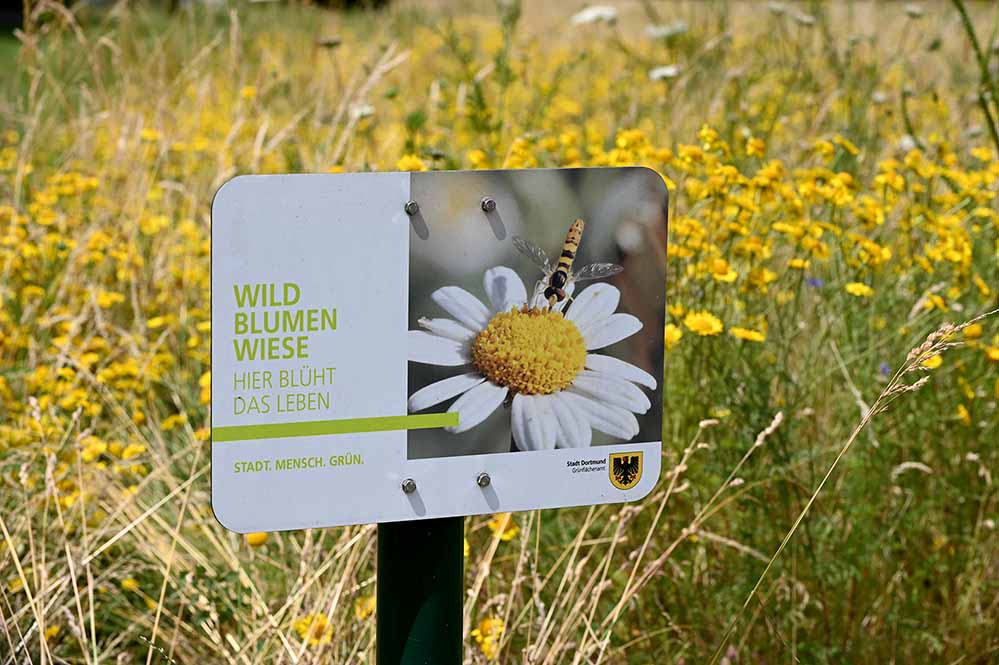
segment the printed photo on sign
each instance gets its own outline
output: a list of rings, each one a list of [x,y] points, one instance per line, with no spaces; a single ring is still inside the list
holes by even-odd
[[[660,176],[646,168],[620,169],[564,169],[545,171],[507,171],[414,174],[413,192],[419,208],[412,221],[409,288],[409,413],[457,413],[458,424],[437,432],[413,430],[408,435],[409,459],[591,448],[607,444],[661,440],[661,382],[663,363],[664,281],[667,192]],[[622,490],[636,484],[640,471],[612,484]],[[479,210],[467,203],[481,196]]]

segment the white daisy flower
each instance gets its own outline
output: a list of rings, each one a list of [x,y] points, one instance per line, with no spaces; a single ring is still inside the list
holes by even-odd
[[[560,302],[554,311],[528,304],[528,293],[520,277],[510,268],[499,266],[486,271],[483,278],[489,306],[458,286],[444,286],[430,296],[451,318],[420,318],[421,330],[409,331],[409,361],[442,366],[466,367],[469,371],[435,382],[415,392],[409,399],[409,411],[418,412],[457,397],[447,412],[459,414],[459,424],[447,430],[456,434],[475,427],[506,402],[510,404],[511,428],[516,446],[522,450],[589,447],[593,429],[622,440],[630,440],[640,432],[636,414],[645,414],[652,404],[640,387],[655,389],[656,379],[640,368],[611,356],[592,353],[633,335],[643,327],[639,319],[629,314],[615,313],[621,293],[611,284],[597,283],[581,291],[563,317]]]

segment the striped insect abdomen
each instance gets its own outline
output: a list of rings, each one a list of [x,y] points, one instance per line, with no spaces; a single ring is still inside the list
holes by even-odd
[[[566,282],[582,237],[585,223],[582,219],[577,218],[570,226],[566,236],[562,251],[557,264],[557,271],[564,273]]]

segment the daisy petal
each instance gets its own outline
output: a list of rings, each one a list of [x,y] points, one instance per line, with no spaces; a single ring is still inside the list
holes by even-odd
[[[432,383],[419,390],[410,396],[408,404],[411,412],[420,411],[449,399],[467,391],[486,380],[478,373],[473,372],[454,376]]]
[[[421,331],[408,331],[408,360],[415,362],[444,366],[457,366],[467,364],[469,360],[468,352],[466,346],[459,342],[434,335]]]
[[[579,413],[573,408],[571,400],[565,398],[564,393],[555,393],[551,396],[552,408],[558,421],[559,431],[556,441],[557,448],[581,448],[590,447],[592,440],[592,432],[587,418],[584,413]]]
[[[447,412],[459,414],[459,425],[445,428],[448,432],[459,433],[468,430],[485,420],[496,408],[500,406],[506,397],[509,388],[498,386],[490,382],[483,382],[463,394],[451,407]]]
[[[620,439],[629,440],[638,434],[639,430],[637,419],[633,413],[623,408],[597,401],[570,388],[562,393],[578,413],[585,413],[590,425],[596,430]]]
[[[625,380],[609,374],[587,370],[582,370],[575,378],[572,385],[577,391],[585,394],[596,400],[624,408],[635,413],[645,414],[652,404],[640,388]]]
[[[553,449],[555,448],[559,430],[559,423],[553,407],[553,394],[535,396],[535,402],[538,406],[542,419],[542,423],[544,432],[543,439],[546,449]]]
[[[581,329],[603,319],[610,317],[618,306],[620,298],[620,292],[616,287],[605,283],[594,284],[583,290],[573,303],[566,317],[571,320]]]
[[[488,308],[474,296],[467,291],[457,286],[447,286],[438,289],[431,294],[431,299],[460,323],[474,332],[482,330],[487,324],[490,318],[490,314]]]
[[[606,373],[647,387],[654,390],[658,383],[653,376],[636,366],[608,355],[588,354],[585,363],[586,368]]]
[[[459,323],[451,319],[429,319],[424,317],[419,320],[420,327],[437,336],[452,339],[457,342],[471,342],[475,337],[475,333]]]
[[[596,350],[618,342],[641,330],[642,324],[640,320],[631,314],[616,313],[595,323],[581,331],[586,345],[586,350]]]
[[[518,447],[524,451],[550,449],[554,448],[554,433],[550,419],[552,415],[550,408],[544,408],[538,401],[538,396],[518,394],[513,399],[511,415],[511,428],[514,439]],[[552,438],[546,438],[552,434]]]
[[[524,305],[527,299],[526,289],[520,277],[510,268],[503,266],[499,266],[487,270],[484,275],[484,287],[488,296],[494,312],[503,312],[508,311],[513,307],[518,307]]]

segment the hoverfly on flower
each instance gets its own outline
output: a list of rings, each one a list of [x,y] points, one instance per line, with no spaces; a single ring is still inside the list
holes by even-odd
[[[544,277],[536,283],[534,294],[531,301],[533,304],[542,295],[547,302],[549,310],[554,310],[558,303],[567,300],[562,309],[563,316],[572,302],[570,286],[577,282],[599,279],[613,276],[623,271],[622,266],[611,263],[592,263],[574,273],[572,266],[581,241],[585,225],[584,219],[576,218],[568,229],[560,256],[554,264],[545,251],[533,243],[519,236],[514,236],[512,240],[517,250],[529,259],[543,271]]]

